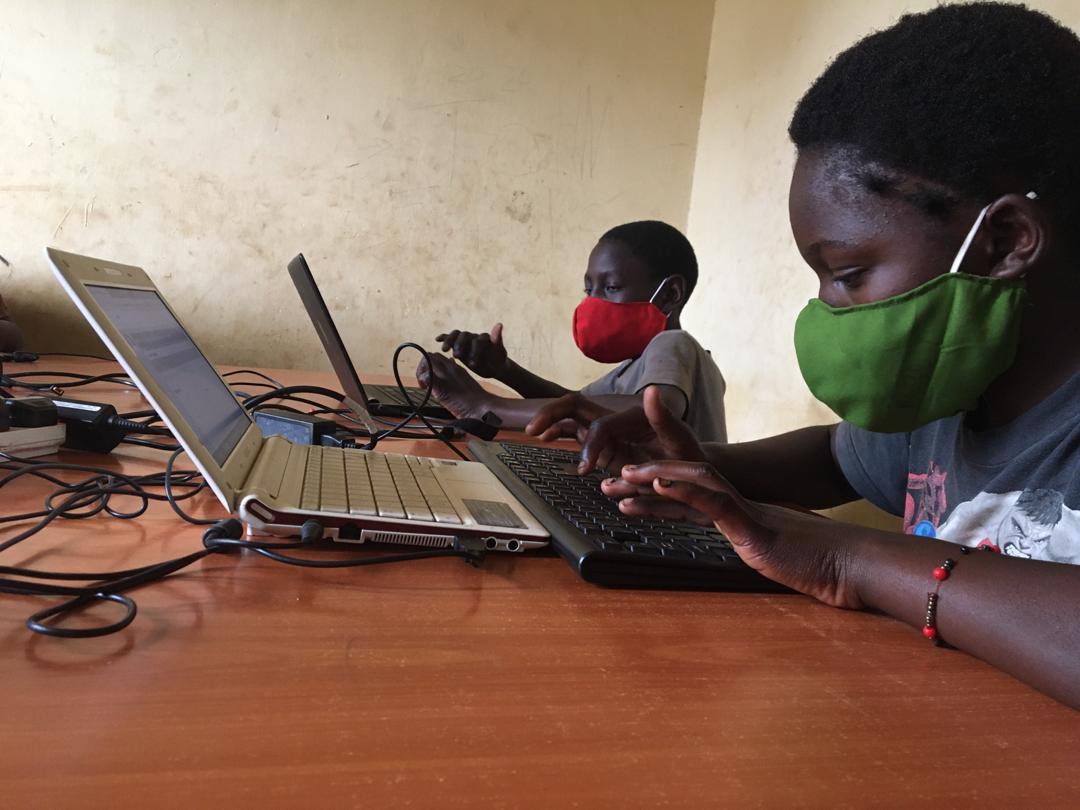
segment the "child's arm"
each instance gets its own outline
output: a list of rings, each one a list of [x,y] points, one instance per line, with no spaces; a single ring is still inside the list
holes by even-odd
[[[23,344],[23,335],[17,325],[11,320],[4,303],[2,297],[0,297],[0,351],[8,352],[17,350],[21,348]]]
[[[527,398],[550,398],[562,396],[571,391],[529,371],[509,358],[502,340],[503,325],[497,322],[490,333],[479,334],[457,330],[438,335],[436,340],[441,342],[441,350],[452,353],[454,357],[479,376],[495,379]]]
[[[430,374],[424,361],[419,364],[416,374],[418,383],[425,388],[431,382],[434,397],[456,416],[478,418],[489,412],[499,417],[506,429],[523,429],[542,409],[559,400],[549,397],[519,399],[498,396],[487,391],[460,365],[440,355],[431,355],[435,371],[434,375]],[[599,395],[586,400],[604,410],[621,410],[641,406],[642,399],[640,395]],[[685,398],[680,390],[668,386],[655,386],[664,405],[680,413],[685,409]]]
[[[747,497],[760,501],[798,505],[810,509],[830,508],[859,498],[845,478],[833,456],[831,439],[833,426],[811,427],[756,441],[736,444],[699,443],[688,426],[673,415],[671,405],[646,389],[643,406],[614,413],[579,395],[569,395],[544,406],[526,429],[530,434],[551,440],[565,432],[559,425],[566,420],[576,423],[582,445],[580,471],[583,475],[598,467],[617,475],[623,465],[666,459],[691,459],[709,462]],[[635,493],[634,488],[620,481],[604,488],[613,497],[627,497]]]
[[[619,509],[629,515],[649,515],[710,521],[727,536],[742,559],[765,576],[835,607],[878,610],[920,629],[926,625],[929,593],[938,592],[934,625],[938,638],[982,659],[1074,708],[1080,708],[1080,679],[1075,676],[1080,655],[1080,566],[1036,561],[981,552],[961,554],[958,546],[937,540],[858,527],[799,512],[749,501],[710,465],[702,462],[662,461],[622,469],[623,482],[635,488],[650,487],[666,504],[665,508],[638,497],[621,500]],[[933,573],[949,558],[956,564],[940,583]]]

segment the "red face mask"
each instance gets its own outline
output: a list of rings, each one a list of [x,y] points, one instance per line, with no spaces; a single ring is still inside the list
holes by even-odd
[[[616,363],[641,356],[651,340],[666,329],[667,316],[653,301],[665,282],[661,283],[649,301],[618,303],[591,296],[585,298],[575,309],[573,317],[573,334],[577,347],[588,357],[600,363]]]

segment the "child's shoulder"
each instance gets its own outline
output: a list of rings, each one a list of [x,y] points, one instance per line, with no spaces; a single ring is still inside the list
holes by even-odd
[[[694,336],[684,329],[670,329],[662,332],[655,336],[646,348],[645,353],[658,352],[703,353],[708,354],[707,350],[702,346]]]

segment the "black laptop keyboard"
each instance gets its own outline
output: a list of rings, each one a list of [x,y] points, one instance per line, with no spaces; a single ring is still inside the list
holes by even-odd
[[[779,589],[743,563],[724,536],[716,530],[655,519],[634,518],[620,513],[614,500],[604,495],[598,486],[605,476],[601,471],[580,477],[576,472],[577,452],[507,442],[503,443],[472,443],[471,450],[509,487],[551,533],[555,547],[587,579],[604,584],[634,587],[672,587],[762,591]]]
[[[406,406],[409,404],[399,389],[395,386],[388,386],[376,385],[367,387],[369,396],[380,402],[388,404]],[[419,389],[411,388],[409,390],[410,395],[414,397],[414,402],[418,403],[423,400],[424,392]]]

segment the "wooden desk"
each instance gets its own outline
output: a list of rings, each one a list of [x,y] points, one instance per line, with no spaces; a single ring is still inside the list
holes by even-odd
[[[0,596],[0,682],[3,686],[0,800],[7,807],[430,807],[974,806],[1075,807],[1080,801],[1080,715],[965,654],[933,648],[916,631],[886,618],[831,609],[802,597],[607,590],[583,583],[560,558],[492,555],[480,570],[456,560],[431,560],[382,568],[315,571],[286,567],[252,555],[214,557],[186,573],[136,591],[139,616],[125,632],[101,639],[63,640],[33,636],[22,623],[44,600]],[[64,521],[5,555],[4,563],[75,569],[125,567],[197,549],[201,533],[158,505],[138,521]],[[0,514],[39,506],[46,485],[24,481],[0,491]],[[159,451],[126,448],[111,458],[126,470],[148,471],[164,462]],[[85,398],[109,397],[137,408],[137,394],[99,386],[78,391]],[[280,372],[289,381],[330,383],[329,375]],[[95,365],[49,358],[36,366],[89,369]],[[217,514],[216,502],[207,498],[201,508]]]

